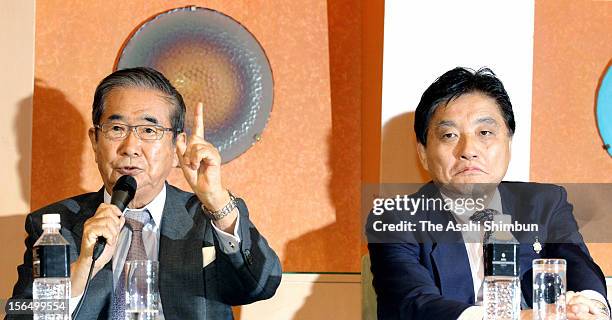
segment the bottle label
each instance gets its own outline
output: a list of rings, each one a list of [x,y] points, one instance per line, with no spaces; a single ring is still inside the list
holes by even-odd
[[[519,253],[519,246],[515,244],[507,244],[491,243],[485,245],[484,254],[485,267],[484,272],[485,276],[519,276],[519,265],[518,261]]]
[[[41,278],[56,277],[65,278],[70,277],[69,254],[69,245],[46,245],[42,246],[35,246],[33,249],[33,278]]]

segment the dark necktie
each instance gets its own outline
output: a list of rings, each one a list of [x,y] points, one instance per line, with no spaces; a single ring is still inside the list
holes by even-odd
[[[149,221],[150,219],[150,213],[147,209],[140,211],[126,211],[125,215],[126,219],[126,225],[131,229],[132,233],[131,240],[126,259],[126,261],[139,260],[147,260],[147,257],[142,236],[142,230]],[[114,293],[111,308],[111,319],[116,320],[125,320],[125,283],[126,279],[124,266],[122,266],[122,271],[117,283]]]
[[[470,218],[471,221],[476,222],[480,222],[481,226],[481,229],[484,225],[484,222],[489,221],[493,221],[495,215],[500,215],[502,214],[498,211],[493,209],[485,209],[480,211],[476,211]],[[489,239],[492,233],[491,231],[485,231],[482,244],[483,243],[484,245]]]

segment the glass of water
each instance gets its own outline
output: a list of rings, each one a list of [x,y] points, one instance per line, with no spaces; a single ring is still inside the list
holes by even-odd
[[[533,320],[563,320],[567,319],[566,312],[566,260],[562,259],[535,259],[532,264],[533,268]]]
[[[125,312],[126,316],[126,320],[142,320],[157,319],[159,315],[160,303],[160,299],[158,285],[158,262],[149,260],[135,260],[131,261],[127,261],[125,266],[126,278],[126,307]]]

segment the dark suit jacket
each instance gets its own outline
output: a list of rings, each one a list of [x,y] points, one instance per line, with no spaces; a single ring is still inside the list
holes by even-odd
[[[221,249],[210,221],[203,213],[196,196],[167,184],[167,194],[162,216],[159,247],[159,288],[165,319],[233,319],[230,305],[242,305],[273,296],[281,280],[281,269],[279,259],[249,219],[247,207],[241,199],[237,199],[240,218],[239,229],[240,251],[228,255]],[[61,233],[70,244],[70,257],[73,262],[79,255],[84,222],[93,215],[103,199],[103,190],[96,193],[88,193],[64,200],[35,211],[27,216],[25,226],[28,236],[25,241],[27,250],[24,255],[24,263],[18,267],[18,281],[14,288],[13,298],[32,299],[32,247],[41,234],[42,215],[46,213],[60,213],[62,226]],[[113,285],[112,264],[110,261],[92,280],[78,319],[108,319]],[[203,268],[202,247],[215,246],[216,260]]]
[[[456,319],[467,308],[473,305],[475,301],[472,277],[465,245],[460,235],[457,241],[448,241],[457,235],[442,235],[443,240],[433,238],[426,232],[420,234],[418,228],[409,238],[401,238],[401,241],[383,241],[370,239],[369,248],[374,287],[377,294],[378,312],[378,319]],[[502,201],[503,213],[512,215],[513,219],[522,223],[537,222],[540,227],[538,232],[514,233],[520,244],[520,267],[521,289],[524,301],[531,307],[532,301],[532,260],[539,258],[563,258],[567,260],[567,289],[573,291],[594,290],[606,296],[605,278],[600,268],[594,263],[583,241],[572,213],[572,205],[567,202],[565,190],[560,186],[531,183],[516,183],[504,182],[498,186]],[[411,197],[442,197],[433,183],[429,183]],[[423,215],[427,220],[444,223],[453,218],[451,212],[431,212]],[[538,254],[534,251],[533,244],[537,235],[544,249]]]

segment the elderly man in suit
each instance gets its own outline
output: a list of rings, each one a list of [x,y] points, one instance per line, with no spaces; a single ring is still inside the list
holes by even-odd
[[[116,71],[101,81],[95,92],[92,112],[93,126],[89,131],[89,136],[104,186],[100,191],[77,196],[50,205],[28,215],[26,219],[27,238],[23,264],[18,267],[19,278],[13,293],[13,298],[32,298],[32,247],[41,233],[41,216],[46,213],[61,213],[62,233],[70,244],[72,296],[70,303],[71,310],[79,300],[84,300],[78,319],[124,319],[119,290],[124,263],[137,248],[150,260],[159,260],[159,281],[162,319],[232,319],[231,305],[246,304],[273,296],[281,280],[281,269],[278,257],[252,223],[245,202],[233,196],[224,186],[221,179],[221,158],[217,149],[203,138],[203,107],[200,103],[196,109],[193,134],[189,137],[184,133],[185,106],[182,97],[162,74],[150,68],[135,68]],[[136,194],[123,215],[116,206],[109,204],[113,186],[122,175],[133,176],[137,182]],[[94,245],[99,236],[107,238],[107,244],[99,259],[94,264],[92,280],[87,295],[83,296],[87,275],[91,266]],[[180,166],[193,193],[183,191],[167,183],[166,179],[174,166]],[[142,236],[135,237],[132,225],[136,219]]]
[[[591,258],[580,234],[564,189],[558,186],[532,183],[502,183],[510,158],[510,148],[515,126],[514,117],[509,98],[501,82],[488,68],[475,72],[462,68],[456,68],[445,73],[426,89],[416,110],[414,127],[418,142],[417,151],[421,163],[434,180],[409,197],[430,204],[451,200],[448,207],[418,208],[415,214],[407,214],[397,209],[370,215],[367,227],[373,284],[377,294],[379,319],[482,319],[484,310],[482,306],[483,264],[482,234],[461,230],[441,231],[419,228],[422,221],[448,226],[448,222],[467,225],[471,216],[476,217],[485,212],[497,212],[512,216],[512,220],[527,226],[532,221],[540,227],[538,232],[514,232],[520,243],[519,263],[523,305],[529,308],[532,304],[532,260],[539,258],[565,258],[567,262],[567,311],[569,319],[600,319],[609,317],[604,277],[600,269]],[[383,223],[411,222],[416,228],[402,232],[377,232]],[[522,310],[521,318],[531,319],[530,310]],[[465,200],[471,200],[472,205],[467,206]]]

